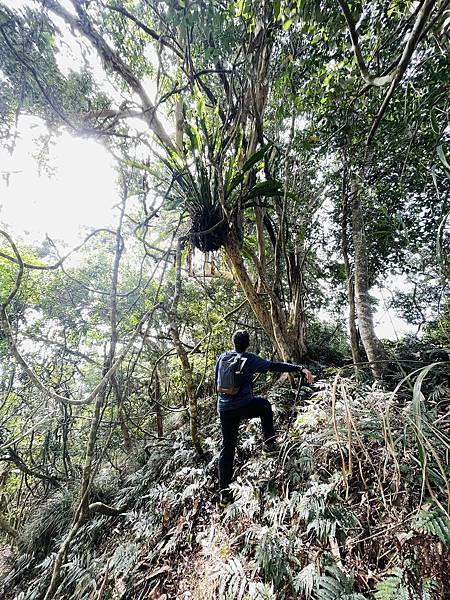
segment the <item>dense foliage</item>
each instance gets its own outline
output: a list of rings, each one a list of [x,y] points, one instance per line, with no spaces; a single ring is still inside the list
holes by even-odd
[[[272,598],[441,600],[450,590],[449,378],[450,176],[448,104],[449,1],[439,0],[377,2],[145,0],[116,1],[30,0],[21,8],[0,0],[0,144],[13,158],[22,123],[33,117],[47,128],[35,154],[45,170],[48,143],[62,131],[100,140],[115,159],[119,197],[113,228],[89,229],[76,249],[47,240],[34,247],[6,226],[0,229],[0,508],[2,597],[29,600],[57,598]],[[237,327],[251,331],[253,351],[282,360],[305,361],[318,377],[315,387],[293,390],[283,381],[258,379],[257,388],[275,403],[283,450],[276,460],[261,457],[257,424],[248,424],[242,436],[234,502],[222,513],[217,506],[216,461],[220,437],[215,411],[213,365]],[[396,342],[378,339],[374,328],[375,291],[381,289],[417,333]],[[14,186],[14,172],[1,173]]]

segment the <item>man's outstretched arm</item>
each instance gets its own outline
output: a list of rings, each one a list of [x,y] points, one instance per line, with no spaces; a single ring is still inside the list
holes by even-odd
[[[301,365],[294,364],[281,362],[275,362],[271,361],[268,370],[271,372],[301,372],[304,376],[308,383],[311,384],[314,382],[314,377],[310,371]]]

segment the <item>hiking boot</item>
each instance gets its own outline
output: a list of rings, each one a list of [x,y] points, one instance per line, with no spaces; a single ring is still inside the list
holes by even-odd
[[[276,442],[272,441],[273,442],[267,442],[263,443],[263,453],[267,456],[273,456],[279,454],[280,450],[279,446]]]
[[[233,502],[233,494],[231,490],[227,489],[223,490],[221,490],[219,496],[219,507],[224,508]]]

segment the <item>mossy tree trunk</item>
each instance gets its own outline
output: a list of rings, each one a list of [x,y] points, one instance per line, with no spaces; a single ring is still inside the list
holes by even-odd
[[[284,310],[278,298],[274,293],[260,264],[256,255],[252,254],[253,259],[264,294],[257,293],[257,283],[253,282],[249,274],[243,258],[241,246],[236,232],[231,229],[225,249],[226,255],[233,270],[234,274],[242,289],[257,319],[283,360],[288,361],[298,355],[298,351],[288,333]]]

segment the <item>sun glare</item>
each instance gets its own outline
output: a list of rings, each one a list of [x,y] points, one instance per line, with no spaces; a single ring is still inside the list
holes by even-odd
[[[0,152],[3,177],[0,181],[0,220],[12,235],[30,242],[41,242],[47,235],[70,246],[79,242],[87,228],[106,227],[114,223],[113,206],[119,201],[113,159],[102,145],[92,140],[76,138],[65,132],[61,133],[49,142],[45,140],[46,128],[37,118],[24,118],[20,120],[18,140],[11,156],[4,148]]]

